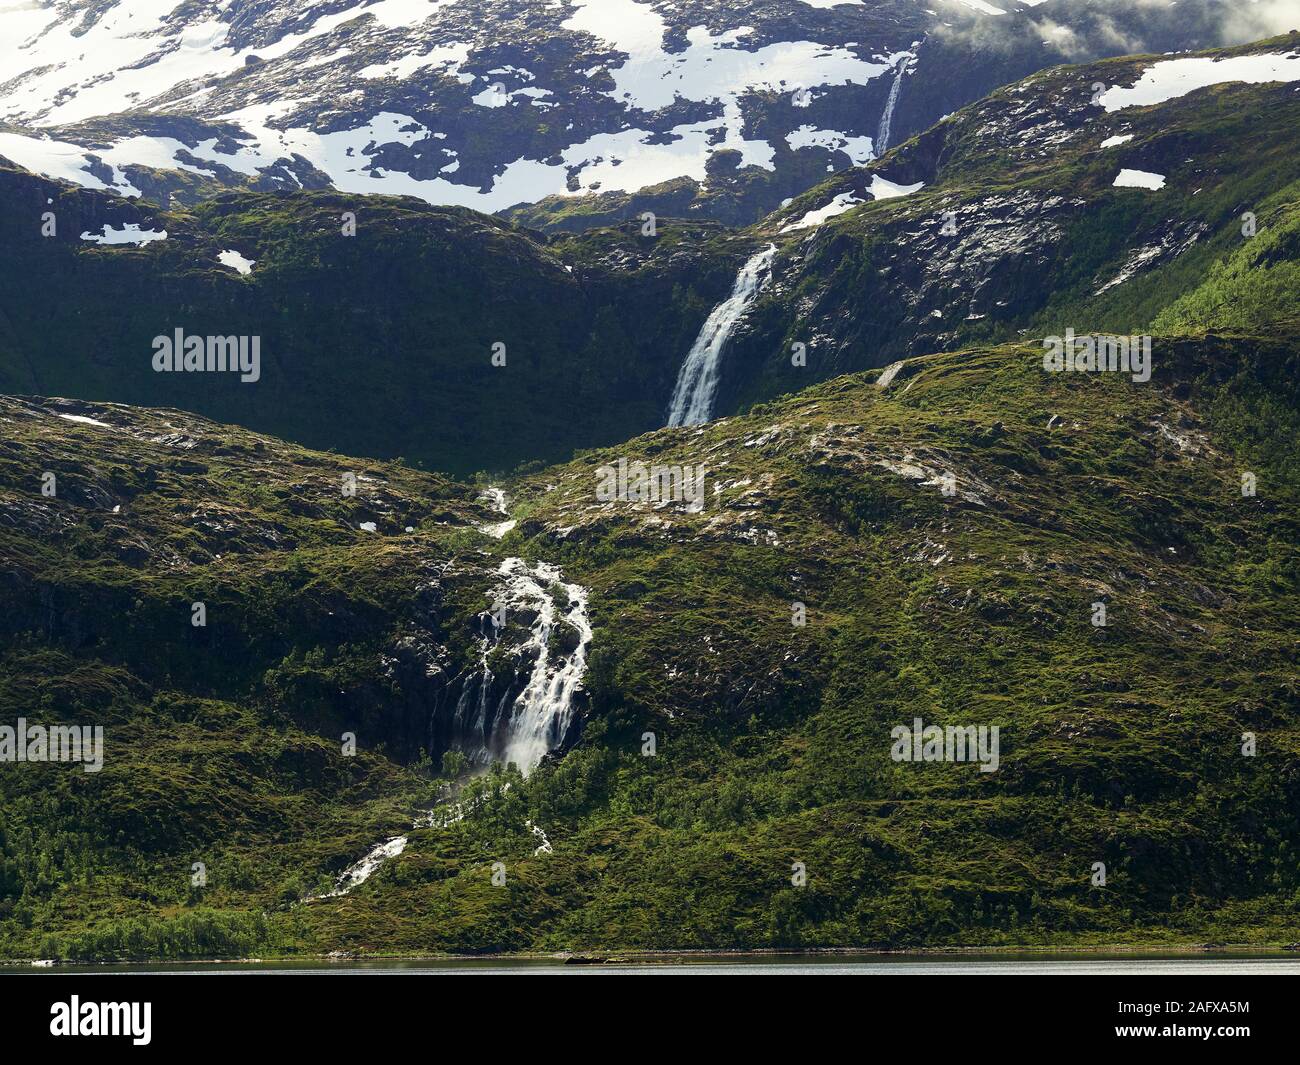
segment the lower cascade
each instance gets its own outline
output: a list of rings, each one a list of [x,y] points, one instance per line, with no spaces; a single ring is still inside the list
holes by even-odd
[[[405,849],[407,842],[407,836],[396,836],[376,845],[361,859],[343,871],[336,879],[334,888],[326,892],[308,896],[308,901],[344,896],[363,883],[388,859],[401,854]]]
[[[728,299],[716,307],[706,321],[680,369],[669,406],[667,426],[672,427],[702,424],[710,419],[718,386],[720,356],[737,323],[748,309],[768,278],[777,247],[773,244],[754,256],[742,267]]]
[[[565,582],[558,567],[542,562],[530,564],[518,557],[506,558],[497,571],[503,582],[492,592],[492,608],[481,617],[488,634],[483,637],[480,671],[466,678],[450,722],[450,734],[434,747],[460,749],[473,763],[512,762],[527,776],[547,753],[567,745],[579,723],[579,698],[592,632],[587,610],[587,591],[579,585]],[[510,642],[522,625],[528,628],[522,640]]]
[[[565,582],[558,566],[510,557],[497,568],[502,581],[491,595],[492,608],[479,617],[488,633],[483,637],[479,670],[465,678],[450,721],[434,721],[433,749],[457,749],[480,767],[496,762],[513,763],[527,776],[549,752],[563,748],[573,738],[580,720],[580,695],[592,635],[585,587]],[[365,882],[384,862],[404,852],[407,836],[396,836],[376,845],[337,877],[333,889],[308,900],[341,897]],[[461,804],[436,808],[416,820],[415,825],[446,825],[466,815]],[[535,854],[552,852],[545,832],[530,823],[526,826],[540,840]],[[510,634],[518,631],[526,625],[526,636],[512,644]]]

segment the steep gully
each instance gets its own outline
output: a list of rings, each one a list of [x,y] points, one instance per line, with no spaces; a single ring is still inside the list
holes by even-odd
[[[459,751],[479,770],[495,762],[513,763],[527,776],[549,752],[566,747],[575,735],[580,716],[579,699],[593,633],[588,613],[586,588],[564,581],[560,568],[545,562],[529,563],[520,557],[508,557],[499,565],[490,608],[479,616],[481,632],[478,670],[465,677],[447,728],[446,749]],[[385,861],[403,853],[409,839],[402,834],[377,844],[336,878],[334,889],[313,898],[339,898],[366,881]],[[483,496],[507,520],[482,526],[481,531],[499,540],[513,527],[504,490],[487,488]],[[426,812],[414,824],[447,824],[465,815],[461,804]],[[535,853],[552,852],[544,831],[530,822],[526,827],[542,842]],[[526,625],[522,639],[512,635]]]

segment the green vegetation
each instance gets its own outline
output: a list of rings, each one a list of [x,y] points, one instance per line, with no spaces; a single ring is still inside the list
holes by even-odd
[[[720,226],[676,224],[657,238],[640,238],[638,225],[608,233],[588,265],[538,236],[464,209],[437,209],[409,199],[347,197],[340,194],[224,194],[186,212],[155,212],[0,167],[0,197],[16,207],[0,215],[0,285],[7,293],[0,319],[0,393],[54,395],[191,410],[318,448],[413,463],[460,476],[568,458],[576,447],[615,442],[659,425],[678,363],[670,354],[688,349],[701,320],[732,283],[735,253]],[[260,337],[261,380],[246,385],[236,375],[157,373],[152,369],[153,338],[180,329],[191,335]],[[167,231],[168,238],[142,247],[93,245],[79,234],[127,222]],[[216,260],[229,247],[256,261],[253,274],[242,277]],[[58,221],[58,237],[41,237],[41,214],[50,209]],[[343,212],[356,213],[356,235],[344,236]]]
[[[896,181],[928,180],[915,196],[865,205],[808,234],[780,230],[864,174],[841,175],[748,232],[675,222],[646,239],[635,224],[548,239],[472,213],[368,199],[355,239],[336,235],[344,197],[228,195],[166,218],[169,240],[136,251],[37,242],[11,212],[1,219],[0,271],[14,293],[0,316],[0,389],[95,397],[96,401],[0,398],[0,720],[104,725],[105,767],[0,762],[0,957],[95,958],[573,950],[1239,943],[1300,941],[1300,594],[1300,321],[1295,317],[1298,160],[1293,88],[1228,86],[1110,119],[1078,108],[1093,67],[1038,74],[1029,100],[1008,89],[946,121],[879,164]],[[550,562],[588,590],[593,634],[580,738],[525,777],[510,765],[477,774],[439,739],[463,677],[478,670],[481,626],[505,558]],[[697,428],[636,433],[656,426],[681,353],[746,256],[764,239],[780,243],[779,274],[738,337],[726,390],[733,415]],[[148,337],[177,324],[194,333],[262,332],[265,391],[152,375]],[[1129,331],[1159,322],[1149,384],[1118,374],[1048,374],[1034,336],[1074,328]],[[595,500],[596,468],[623,459],[706,469],[705,508]],[[1000,767],[892,760],[892,728],[923,723],[999,727]],[[904,284],[938,212],[972,203],[971,273]],[[34,211],[51,194],[79,227],[103,224],[103,200],[7,171],[0,183]],[[519,467],[502,485],[517,526],[500,540],[481,529],[502,519],[469,483],[411,467],[396,456],[457,473]],[[342,871],[397,834],[408,843],[351,892],[325,897]],[[1172,178],[1159,194],[1111,187],[1121,157]],[[250,280],[211,265],[231,245],[259,261]],[[963,299],[988,281],[1009,306],[971,314]],[[993,234],[1026,242],[1005,258],[979,259]],[[811,337],[809,366],[792,375],[788,344]],[[493,339],[508,343],[509,373],[486,364]],[[1122,127],[1136,138],[1119,154],[1096,145]],[[378,460],[308,450],[329,441]],[[953,317],[922,329],[934,301]],[[1260,232],[1246,240],[1239,216],[1250,209]],[[1039,131],[1076,130],[1043,150]]]
[[[594,452],[507,486],[525,519],[505,545],[465,530],[475,548],[445,556],[445,532],[362,534],[338,515],[295,516],[307,500],[328,509],[328,487],[346,463],[181,416],[96,408],[98,417],[133,430],[111,433],[9,405],[3,513],[36,512],[22,470],[70,467],[93,441],[100,474],[122,464],[158,480],[118,515],[106,503],[51,507],[76,523],[56,536],[1,532],[10,582],[3,701],[12,716],[106,722],[110,755],[100,775],[62,765],[0,766],[4,803],[2,955],[90,955],[1016,944],[1294,940],[1300,899],[1295,758],[1300,749],[1294,634],[1297,617],[1296,338],[1156,338],[1156,382],[1043,373],[1037,348],[984,348],[914,361],[883,391],[872,373],[838,379],[703,432],[660,431],[616,453],[708,467],[710,502],[703,513],[593,503],[594,468],[615,454]],[[554,562],[590,589],[596,633],[587,724],[579,745],[526,778],[501,769],[461,786],[462,820],[410,828],[440,796],[419,740],[434,692],[377,666],[438,602],[436,638],[463,646],[497,558],[516,552]],[[219,482],[230,525],[252,521],[317,544],[311,551],[270,540],[168,576],[161,545],[186,543],[184,498],[201,498]],[[889,729],[918,717],[937,724],[998,724],[1002,767],[892,762]],[[398,507],[438,494],[451,527],[488,519],[450,485],[395,466],[371,469]],[[303,901],[377,841],[401,832],[409,845],[343,898]],[[216,626],[197,655],[186,607],[202,585]],[[148,430],[162,416],[200,444],[178,462]],[[115,563],[105,545],[134,525],[157,554]],[[956,474],[956,497],[897,471],[901,462]],[[454,577],[421,596],[412,577],[447,556]],[[340,757],[338,736],[357,731],[361,756]],[[306,582],[283,596],[274,589],[299,564]],[[529,821],[545,830],[554,852],[538,854]],[[190,887],[191,862],[207,863],[207,887]],[[1257,474],[1259,495],[1241,496],[1241,471]],[[1090,625],[1095,601],[1108,603],[1108,627]],[[1090,886],[1092,863],[1107,864],[1107,887]],[[1256,733],[1258,756],[1241,756],[1242,733]],[[806,603],[807,626],[791,625],[794,601]],[[793,862],[807,867],[807,887],[791,885]],[[504,889],[490,882],[496,861],[508,869]],[[644,732],[656,734],[657,755],[643,757]],[[281,499],[307,468],[317,478]]]
[[[1206,279],[1159,314],[1155,320],[1156,328],[1168,331],[1194,331],[1214,328],[1241,331],[1295,318],[1300,287],[1300,186],[1297,182],[1263,204],[1264,210],[1257,215],[1258,236],[1210,266]]]

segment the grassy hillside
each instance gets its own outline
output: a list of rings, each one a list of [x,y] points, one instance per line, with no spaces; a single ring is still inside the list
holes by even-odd
[[[593,454],[522,489],[520,549],[557,561],[594,591],[599,657],[592,665],[593,720],[580,747],[447,830],[415,834],[410,850],[351,898],[305,910],[316,948],[687,948],[1203,940],[1292,941],[1300,924],[1295,863],[1300,708],[1295,664],[1297,471],[1288,443],[1296,432],[1296,346],[1294,338],[1157,342],[1159,386],[1044,375],[1037,349],[1001,348],[916,360],[881,391],[871,375],[836,380],[737,420],[631,441],[617,456],[709,467],[712,487],[703,514],[592,501],[593,468],[616,453]],[[891,727],[912,721],[1000,724],[1003,765],[988,775],[969,765],[894,763],[889,756]],[[525,819],[543,825],[555,853],[535,855]],[[490,887],[489,861],[509,864],[508,890]],[[945,497],[933,480],[942,471],[955,473],[957,496]],[[1258,474],[1260,495],[1242,498],[1241,470]],[[1106,888],[1089,885],[1094,861],[1107,864]],[[1090,624],[1095,601],[1108,603],[1107,627]],[[791,625],[793,601],[807,604],[807,626]],[[1258,755],[1242,757],[1242,733],[1256,733]],[[657,733],[658,755],[641,756],[644,732]],[[808,885],[792,886],[792,863],[806,864]],[[430,918],[395,923],[401,911]]]
[[[671,220],[548,237],[469,212],[327,194],[227,194],[170,214],[0,169],[0,443],[0,720],[103,725],[104,769],[0,760],[0,957],[109,958],[308,953],[1300,941],[1300,467],[1297,86],[1219,85],[1158,106],[1105,112],[1091,103],[1092,84],[1131,85],[1155,56],[1043,72],[953,116],[869,168],[842,173],[747,231]],[[570,581],[582,587],[592,630],[575,731],[525,779],[514,766],[472,771],[468,738],[517,693],[542,654],[576,655],[580,627],[558,620],[533,647],[525,640]],[[724,354],[721,419],[696,428],[657,431],[683,353],[746,257],[771,240],[775,273]],[[1152,379],[1044,372],[1038,336],[1154,331]],[[151,337],[173,330],[262,337],[261,381],[151,371]],[[922,723],[999,729],[999,766],[894,760],[893,728]],[[622,460],[705,471],[704,506],[601,499],[599,469]],[[407,845],[352,891],[326,894],[375,846],[400,835]],[[131,224],[169,234],[145,247],[95,245],[79,235]],[[526,562],[538,588],[493,621],[505,573]],[[789,226],[847,193],[865,201],[815,229]],[[1121,167],[1164,175],[1161,190],[1115,187]],[[257,261],[247,277],[217,263],[226,248]],[[880,176],[916,192],[870,201]],[[1253,49],[1300,48],[1294,35]],[[39,235],[47,207],[59,232]]]
[[[6,641],[5,704],[36,716],[108,715],[119,757],[96,776],[65,766],[3,766],[6,912],[0,954],[205,953],[228,937],[226,952],[496,950],[1206,941],[1292,942],[1300,925],[1297,618],[1296,333],[1268,337],[1156,338],[1154,380],[1043,373],[1038,346],[984,348],[908,361],[880,388],[878,373],[844,377],[705,429],[662,431],[507,485],[519,526],[499,542],[475,532],[479,505],[452,486],[396,467],[372,467],[395,513],[373,534],[355,532],[326,487],[347,463],[236,432],[228,456],[222,430],[186,416],[94,408],[89,416],[140,430],[114,432],[57,418],[48,404],[8,404],[5,479],[5,617],[22,619]],[[514,554],[551,562],[589,589],[595,630],[585,731],[575,747],[523,780],[508,770],[457,783],[462,819],[411,829],[441,794],[403,713],[439,713],[412,673],[385,677],[396,634],[420,626],[454,670],[491,566]],[[704,511],[595,500],[595,468],[618,458],[707,467]],[[1000,726],[1001,767],[892,761],[890,729],[918,717],[928,723]],[[188,509],[218,485],[232,525],[265,522],[283,542],[238,549],[238,563],[186,561]],[[345,898],[295,902],[382,839],[406,832],[408,849]],[[103,492],[49,506],[32,500],[32,469],[82,469],[91,444]],[[220,607],[216,647],[197,655],[185,608],[198,583]],[[153,436],[161,419],[210,442],[178,462]],[[156,561],[114,561],[108,541],[134,534],[156,546]],[[364,757],[341,760],[336,736],[361,714]],[[412,593],[417,567],[453,562],[437,593]],[[128,497],[112,480],[117,466],[155,480]],[[203,892],[188,888],[191,861],[213,870]],[[1242,496],[1241,472],[1257,475],[1258,495]],[[1094,862],[1107,865],[1106,887],[1091,886]],[[1107,626],[1093,626],[1094,602],[1107,603]],[[1256,735],[1257,755],[1242,756],[1242,733]],[[792,625],[792,603],[806,604],[806,626]],[[307,498],[325,512],[292,516]]]
[[[267,927],[260,912],[323,886],[411,802],[432,802],[436,789],[420,753],[427,744],[427,694],[436,660],[450,668],[466,640],[445,601],[478,596],[486,579],[464,542],[481,512],[474,490],[396,465],[353,461],[304,450],[177,411],[0,400],[0,699],[4,723],[96,723],[105,729],[104,766],[97,774],[64,764],[0,763],[0,955],[51,952],[48,937],[79,953],[237,953],[263,945]],[[191,886],[193,862],[205,864],[210,890]],[[356,736],[356,755],[344,755],[344,733]],[[54,475],[54,497],[41,494],[45,473]],[[204,605],[206,625],[193,625],[195,603]],[[356,477],[357,494],[344,495],[345,475]]]

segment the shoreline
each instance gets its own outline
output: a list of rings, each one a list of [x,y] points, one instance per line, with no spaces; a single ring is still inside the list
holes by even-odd
[[[714,949],[647,951],[597,950],[463,954],[365,954],[343,953],[274,955],[251,957],[167,958],[114,960],[0,959],[0,967],[29,967],[33,969],[57,969],[73,967],[138,967],[156,965],[194,966],[247,964],[412,962],[459,963],[488,962],[548,962],[566,964],[653,964],[715,959],[846,958],[880,959],[1007,958],[1050,956],[1061,960],[1090,959],[1106,956],[1141,958],[1182,957],[1293,957],[1300,954],[1300,943],[1182,943],[1154,945],[1116,944],[1065,947],[1044,945],[1010,946],[930,947],[893,950],[843,947],[760,949]]]

